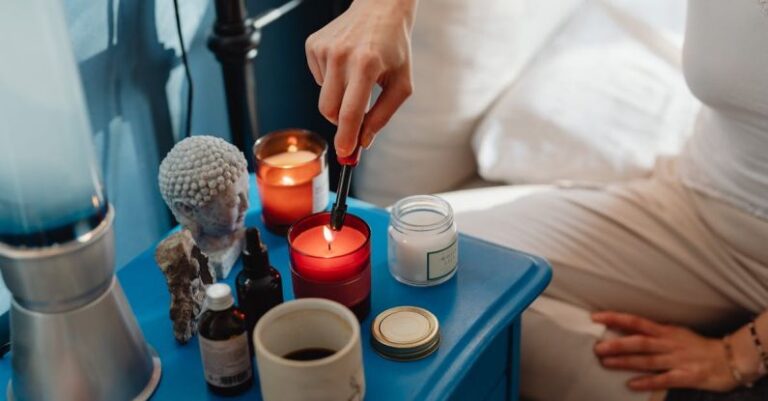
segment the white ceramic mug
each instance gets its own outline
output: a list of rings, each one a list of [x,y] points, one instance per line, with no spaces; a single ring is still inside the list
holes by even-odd
[[[284,303],[272,309],[261,318],[255,328],[253,336],[262,395],[264,401],[362,401],[365,394],[365,387],[359,322],[350,310],[337,302],[316,298],[306,298]],[[284,358],[289,354],[306,349],[325,349],[336,351],[331,355],[323,358],[305,361]]]

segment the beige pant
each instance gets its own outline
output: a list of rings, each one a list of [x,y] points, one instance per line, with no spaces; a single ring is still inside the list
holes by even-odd
[[[501,188],[461,192],[445,196],[454,206],[460,230],[496,243],[546,257],[554,268],[553,282],[523,317],[522,392],[525,399],[548,401],[599,401],[648,400],[650,395],[630,392],[624,385],[632,373],[609,371],[602,368],[592,351],[595,341],[607,335],[605,328],[590,321],[589,312],[600,310],[613,310],[638,314],[662,322],[685,325],[704,332],[720,333],[744,322],[749,316],[768,308],[768,223],[721,202],[693,192],[679,184],[674,161],[661,160],[652,177],[623,184],[598,187],[551,187],[537,190],[513,200],[518,189]]]

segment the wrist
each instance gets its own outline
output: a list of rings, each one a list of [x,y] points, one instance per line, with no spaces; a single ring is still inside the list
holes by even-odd
[[[410,28],[413,24],[418,0],[354,0],[350,7],[363,7],[371,9],[372,8],[379,11],[378,14],[402,18],[405,24]]]
[[[742,328],[734,333],[729,337],[733,352],[733,366],[740,371],[746,380],[750,382],[758,381],[765,373],[760,368],[762,364],[759,354],[756,349],[748,329]]]

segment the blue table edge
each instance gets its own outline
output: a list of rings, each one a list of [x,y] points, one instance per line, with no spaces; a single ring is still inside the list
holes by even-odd
[[[529,269],[519,281],[523,284],[516,289],[525,294],[524,302],[513,304],[505,303],[504,308],[491,310],[492,316],[484,320],[484,327],[477,332],[489,334],[476,337],[485,339],[473,344],[474,352],[461,352],[459,358],[455,358],[449,367],[436,382],[434,386],[422,389],[417,399],[430,400],[442,400],[447,398],[455,391],[466,375],[468,370],[461,367],[473,366],[487,346],[505,329],[511,326],[516,319],[520,319],[522,312],[541,294],[551,281],[553,273],[549,262],[541,257],[517,250],[514,251],[531,259],[533,268]],[[359,207],[365,207],[369,211],[389,217],[388,211],[366,202],[354,199],[351,203]],[[506,251],[511,249],[467,234],[460,233],[460,237],[466,241],[473,241]],[[510,399],[516,399],[512,394]],[[517,331],[519,335],[519,326]],[[518,354],[515,358],[519,358]]]
[[[464,367],[473,366],[487,346],[504,330],[511,327],[516,319],[520,319],[523,312],[544,290],[550,282],[552,277],[552,270],[548,262],[543,258],[515,250],[520,254],[532,259],[534,268],[530,269],[519,281],[523,284],[515,289],[526,295],[523,302],[513,304],[501,302],[500,298],[496,304],[502,304],[502,308],[491,308],[489,317],[483,320],[485,326],[477,330],[478,334],[486,334],[475,336],[479,341],[472,344],[473,350],[461,352],[452,362],[450,366],[436,382],[433,387],[422,389],[422,394],[426,392],[424,396],[417,399],[432,400],[440,400],[445,399],[456,390],[468,372]],[[480,242],[493,247],[508,250],[510,249],[466,234],[459,234],[465,240]],[[519,359],[519,354],[514,357]],[[510,395],[513,399],[517,399]]]

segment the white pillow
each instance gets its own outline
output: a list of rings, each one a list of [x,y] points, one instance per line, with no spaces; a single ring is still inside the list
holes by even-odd
[[[476,166],[470,142],[478,121],[507,85],[513,81],[538,50],[566,20],[583,0],[425,0],[420,2],[413,34],[414,94],[378,136],[371,150],[363,154],[361,165],[355,173],[356,196],[383,206],[409,194],[440,192],[451,188],[476,174]]]
[[[680,68],[675,59],[679,53],[679,44],[665,39],[670,36],[668,30],[653,32],[654,28],[644,22],[648,16],[634,18],[630,10],[607,7],[593,1],[584,5],[551,43],[547,45],[517,81],[507,89],[479,126],[472,143],[478,161],[479,173],[484,179],[514,183],[548,183],[561,179],[600,181],[622,180],[642,176],[648,173],[658,155],[677,152],[690,131],[698,104],[686,87]],[[685,6],[683,1],[662,0],[668,6],[659,10],[668,14]],[[637,7],[647,7],[645,1],[636,2]],[[683,30],[682,14],[678,29]]]

